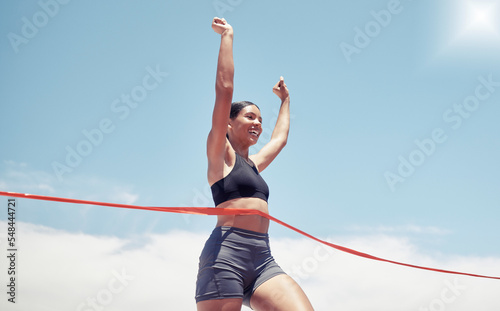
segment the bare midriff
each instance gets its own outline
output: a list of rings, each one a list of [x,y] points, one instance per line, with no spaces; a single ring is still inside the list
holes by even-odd
[[[235,227],[256,232],[267,233],[269,226],[269,221],[268,219],[258,215],[218,215],[217,227],[222,226],[226,226]],[[258,210],[268,215],[268,206],[267,202],[259,198],[239,198],[224,202],[218,205],[217,208],[238,208]]]

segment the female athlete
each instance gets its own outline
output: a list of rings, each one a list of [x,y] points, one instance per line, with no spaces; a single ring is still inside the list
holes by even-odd
[[[256,155],[249,155],[249,147],[257,143],[262,130],[262,120],[259,108],[251,102],[242,102],[232,103],[234,67],[232,51],[233,41],[233,28],[222,18],[213,18],[212,29],[221,36],[216,78],[216,96],[212,119],[212,127],[207,139],[208,177],[216,208],[237,208],[254,209],[268,214],[268,187],[260,174],[276,157],[286,144],[288,136],[290,119],[289,114],[290,99],[288,90],[283,78],[273,87],[273,91],[282,101],[277,121],[270,140]],[[243,304],[255,310],[298,311],[313,310],[312,305],[299,285],[277,265],[270,253],[268,234],[269,220],[257,215],[220,215],[217,220],[217,224],[201,253],[196,288],[197,311],[227,311],[240,310]]]

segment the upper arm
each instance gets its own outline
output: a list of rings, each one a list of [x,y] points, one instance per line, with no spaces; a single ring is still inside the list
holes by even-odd
[[[219,179],[218,176],[224,169],[225,157],[228,143],[226,136],[232,97],[232,88],[222,88],[218,86],[216,88],[216,98],[212,118],[212,125],[207,140],[208,176],[209,180],[215,179]]]
[[[230,114],[231,105],[233,90],[233,86],[223,86],[218,83],[216,85],[216,97],[212,117],[212,124],[207,143],[208,143],[207,147],[208,157],[212,154],[219,154],[225,145],[228,122]]]

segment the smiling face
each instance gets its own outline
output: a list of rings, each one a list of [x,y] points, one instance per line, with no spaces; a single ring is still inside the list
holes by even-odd
[[[229,120],[228,129],[228,134],[231,142],[235,142],[243,146],[248,146],[248,147],[257,143],[259,137],[262,132],[262,119],[260,111],[258,107],[252,104],[241,109],[241,110],[235,118]]]

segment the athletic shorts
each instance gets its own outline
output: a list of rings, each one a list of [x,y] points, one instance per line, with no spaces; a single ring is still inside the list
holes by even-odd
[[[273,277],[285,273],[277,264],[271,254],[268,234],[232,227],[215,227],[206,243],[200,257],[199,268],[196,285],[196,302],[207,300],[230,298],[243,298],[243,305],[250,307],[250,298],[257,287]]]

